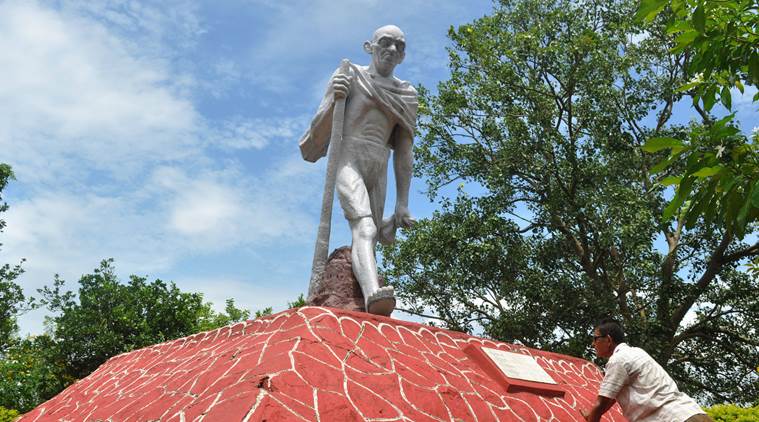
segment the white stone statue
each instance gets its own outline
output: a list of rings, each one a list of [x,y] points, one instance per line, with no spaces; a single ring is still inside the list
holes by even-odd
[[[352,268],[363,292],[367,312],[389,316],[396,304],[392,286],[379,287],[375,252],[376,242],[393,243],[397,227],[410,227],[414,222],[408,208],[408,201],[413,158],[412,147],[418,104],[416,90],[411,84],[394,77],[394,69],[405,58],[405,35],[399,28],[392,24],[375,30],[371,41],[364,42],[364,50],[372,56],[369,66],[358,66],[345,62],[332,76],[327,91],[309,128],[300,141],[300,147],[304,159],[313,162],[326,155],[329,146],[328,168],[319,237],[317,243],[309,295],[320,281],[327,255],[333,190],[337,191],[338,198],[352,232]],[[392,149],[396,186],[396,202],[393,216],[383,220],[383,216],[387,179],[387,164]]]

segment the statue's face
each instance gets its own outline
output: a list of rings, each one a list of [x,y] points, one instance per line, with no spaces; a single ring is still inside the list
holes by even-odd
[[[365,48],[368,53],[372,54],[372,61],[377,72],[386,77],[392,75],[394,68],[403,61],[405,54],[405,37],[402,31],[398,28],[394,26],[385,26],[375,31],[372,41],[365,43]]]

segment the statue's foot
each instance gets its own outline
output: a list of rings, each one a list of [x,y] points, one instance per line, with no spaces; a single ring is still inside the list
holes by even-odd
[[[378,315],[389,316],[395,308],[396,302],[394,295],[394,288],[391,286],[385,286],[378,289],[367,298],[366,305],[366,311],[369,313]]]

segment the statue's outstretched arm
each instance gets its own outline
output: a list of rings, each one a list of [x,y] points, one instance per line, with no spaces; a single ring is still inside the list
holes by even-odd
[[[415,222],[409,213],[408,204],[410,184],[412,175],[413,157],[413,135],[405,130],[398,130],[396,135],[393,161],[396,184],[396,197],[395,218],[397,227],[409,227]]]

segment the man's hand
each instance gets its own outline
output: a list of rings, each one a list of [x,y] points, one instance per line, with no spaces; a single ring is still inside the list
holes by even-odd
[[[593,407],[589,410],[582,409],[580,411],[582,415],[586,421],[595,422],[599,422],[603,414],[607,412],[614,404],[616,400],[602,396],[597,396],[596,402],[595,402]]]
[[[405,206],[396,206],[395,213],[394,212],[395,223],[396,227],[410,228],[416,221],[410,214],[409,209]]]
[[[332,89],[334,93],[335,99],[346,98],[348,95],[352,78],[352,76],[340,73],[338,73],[331,78],[330,84]]]

